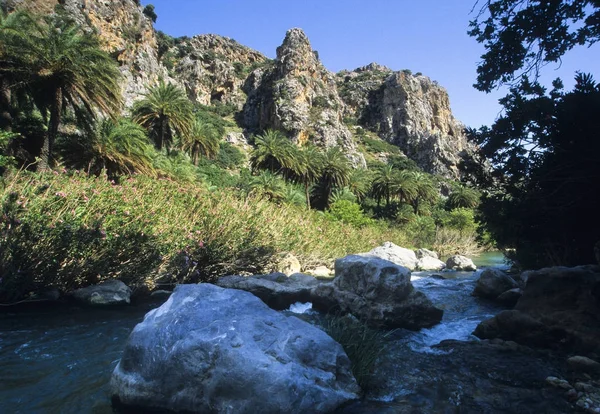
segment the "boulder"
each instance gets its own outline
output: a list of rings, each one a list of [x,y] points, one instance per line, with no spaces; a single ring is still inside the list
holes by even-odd
[[[423,248],[414,251],[417,258],[418,259],[422,259],[426,257],[430,257],[435,259],[439,259],[439,257],[437,253],[433,251]]]
[[[160,307],[148,313],[142,322],[135,327],[128,340],[122,358],[113,373],[110,385],[114,405],[133,407],[145,412],[165,411],[199,413],[324,413],[333,411],[339,406],[358,397],[359,388],[351,372],[351,364],[342,347],[321,330],[293,316],[286,316],[269,308],[251,293],[224,288],[208,284],[178,286],[168,301]]]
[[[410,329],[419,329],[425,327],[430,327],[440,322],[443,311],[433,306],[430,300],[421,292],[415,291],[410,281],[410,271],[406,268],[382,259],[360,255],[352,255],[336,260],[334,282],[318,284],[311,292],[314,309],[326,312],[336,312],[349,313],[371,326],[378,328],[391,329],[400,327]]]
[[[492,268],[488,268],[483,271],[476,284],[476,285],[472,295],[488,299],[496,299],[502,294],[512,289],[518,288],[518,285],[516,281],[505,273],[500,270]]]
[[[477,269],[475,265],[472,260],[464,256],[460,255],[454,255],[447,259],[446,266],[447,269],[459,271],[474,271]]]
[[[307,273],[316,277],[323,278],[329,278],[333,277],[333,271],[326,266],[321,265],[311,269],[306,270]]]
[[[580,266],[571,268],[563,267],[553,267],[524,273],[527,281],[521,297],[511,313],[502,312],[492,319],[482,322],[477,328],[474,334],[482,338],[493,338],[512,339],[519,343],[535,346],[560,349],[566,351],[586,354],[600,349],[600,266]]]
[[[496,300],[500,303],[511,307],[515,306],[518,301],[522,295],[522,289],[518,288],[514,288],[507,291],[499,295]]]
[[[310,275],[298,273],[293,274],[289,277],[282,273],[272,273],[267,275],[245,276],[226,276],[219,278],[216,284],[221,287],[247,291],[255,295],[273,309],[278,310],[288,309],[293,304],[297,302],[311,302],[311,289],[320,282]]]
[[[290,253],[283,253],[278,255],[276,259],[276,263],[274,265],[273,271],[283,273],[287,275],[301,272],[301,265],[297,257]]]
[[[600,374],[600,363],[596,361],[586,357],[582,356],[574,356],[567,359],[567,365],[572,371],[590,374]]]
[[[438,259],[431,256],[425,256],[417,260],[416,269],[419,270],[433,270],[437,271],[442,270],[446,267],[446,264],[442,261]]]
[[[484,321],[479,324],[474,331],[474,335],[482,339],[490,339],[499,338],[505,340],[511,340],[523,345],[543,348],[552,347],[552,345],[567,341],[567,333],[559,329],[552,329],[546,326],[538,320],[523,312],[516,310],[508,310],[501,312],[492,318]]]
[[[362,256],[369,257],[375,257],[392,262],[397,265],[405,267],[411,270],[415,270],[417,265],[417,258],[414,251],[398,246],[391,242],[386,242],[382,245],[371,250],[370,252],[361,254]]]
[[[121,281],[117,280],[108,280],[95,285],[75,290],[71,295],[75,300],[86,305],[101,306],[108,306],[128,304],[130,303],[131,293],[131,289]]]

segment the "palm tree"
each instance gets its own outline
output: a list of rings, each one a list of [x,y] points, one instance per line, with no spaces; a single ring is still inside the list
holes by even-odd
[[[251,193],[255,194],[262,198],[265,198],[272,201],[279,201],[285,198],[285,185],[283,180],[278,176],[268,171],[261,171],[259,175],[253,177],[250,183]]]
[[[464,207],[465,208],[472,208],[476,207],[479,203],[479,193],[475,190],[461,185],[456,187],[449,196],[447,202],[449,207],[452,209]]]
[[[372,175],[370,171],[366,169],[359,168],[354,170],[351,172],[347,186],[350,191],[354,194],[359,201],[362,201],[368,195],[371,185],[372,179]]]
[[[398,182],[397,171],[390,165],[386,165],[376,171],[374,179],[371,186],[371,194],[377,201],[378,207],[382,198],[386,199],[386,208],[389,207],[391,199],[395,197],[395,188]]]
[[[334,188],[341,188],[347,185],[349,180],[351,169],[350,163],[341,150],[337,147],[332,147],[323,154],[321,173],[321,184],[324,190],[324,195],[325,209],[329,206],[330,197]]]
[[[28,88],[41,112],[46,115],[49,113],[48,129],[42,146],[39,170],[47,170],[52,162],[53,148],[61,121],[64,109],[67,105],[71,106],[79,118],[94,118],[99,111],[110,116],[117,114],[121,107],[120,73],[116,61],[100,48],[99,40],[95,35],[83,31],[80,26],[56,16],[47,16],[32,25],[31,33],[21,45],[22,52],[32,60],[27,68],[31,76]]]
[[[28,13],[21,11],[14,12],[9,14],[0,9],[0,128],[10,132],[12,129],[12,115],[11,111],[12,89],[17,84],[22,83],[23,78],[29,78],[30,73],[26,69],[29,65],[27,58],[27,49],[21,46],[26,43],[28,34],[32,29],[34,20]]]
[[[219,139],[218,130],[212,125],[196,119],[193,123],[189,134],[183,137],[181,141],[183,150],[188,151],[192,159],[193,164],[197,166],[198,164],[198,158],[200,154],[210,159],[217,155],[219,151]]]
[[[152,148],[144,129],[137,124],[125,118],[116,121],[105,119],[96,124],[91,138],[75,135],[71,136],[57,144],[59,152],[70,166],[83,169],[98,174],[102,169],[106,169],[107,175],[111,178],[136,172],[154,176],[155,172],[152,161]]]
[[[311,208],[310,199],[310,187],[317,182],[321,176],[322,158],[322,154],[315,145],[308,145],[302,149],[294,152],[290,170],[292,180],[304,186],[306,203],[309,210]]]
[[[399,172],[395,174],[394,187],[394,192],[401,202],[411,203],[413,199],[417,196],[417,186],[415,182],[414,177],[410,171],[404,170]]]
[[[296,148],[293,145],[281,132],[274,130],[267,130],[263,133],[255,138],[255,143],[256,147],[252,152],[250,158],[251,164],[253,169],[265,169],[274,173],[280,172],[287,173],[293,166]]]
[[[160,81],[158,85],[149,89],[142,99],[135,103],[132,111],[134,120],[148,130],[155,143],[158,150],[166,147],[168,153],[173,140],[173,135],[178,134],[184,141],[192,130],[193,120],[192,105],[183,90],[172,84]]]
[[[434,202],[438,197],[438,192],[430,178],[427,174],[417,171],[411,171],[410,174],[415,187],[415,193],[413,197],[408,200],[413,207],[415,215],[419,212],[419,208],[422,202],[429,203]]]

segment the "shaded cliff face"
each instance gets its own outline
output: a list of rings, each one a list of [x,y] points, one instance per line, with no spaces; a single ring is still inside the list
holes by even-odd
[[[211,34],[196,36],[190,39],[185,39],[176,46],[172,47],[162,59],[168,67],[172,67],[169,73],[184,86],[190,98],[200,104],[207,105],[217,102],[233,106],[241,110],[246,100],[246,95],[242,90],[242,85],[250,73],[258,67],[264,66],[269,60],[260,53],[242,45],[229,38]],[[172,64],[168,59],[173,59]]]
[[[23,8],[36,12],[48,14],[56,10],[57,6],[63,8],[68,15],[85,28],[93,29],[98,33],[103,49],[115,57],[121,65],[120,69],[124,77],[123,90],[126,106],[129,106],[145,92],[147,86],[156,82],[159,77],[167,78],[168,74],[158,61],[156,35],[151,21],[142,12],[141,6],[134,0],[95,1],[87,0],[3,0],[9,9]]]
[[[414,76],[407,71],[394,72],[382,66],[372,64],[351,72],[340,72],[337,76],[338,86],[342,98],[346,104],[346,116],[353,119],[361,125],[375,132],[383,139],[398,146],[407,156],[415,161],[425,171],[450,177],[458,177],[458,166],[464,154],[473,150],[473,146],[468,142],[463,131],[464,127],[452,115],[447,91],[424,75]]]
[[[277,50],[277,57],[272,66],[254,71],[243,86],[248,98],[244,107],[243,116],[244,126],[253,131],[260,131],[268,128],[282,130],[296,143],[301,145],[307,142],[312,142],[323,147],[341,146],[355,165],[364,165],[364,158],[357,152],[351,133],[342,121],[342,117],[344,105],[338,94],[334,76],[321,64],[308,39],[302,30],[296,28],[288,31],[282,45]]]

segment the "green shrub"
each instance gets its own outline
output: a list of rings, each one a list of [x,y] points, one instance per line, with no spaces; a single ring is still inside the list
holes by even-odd
[[[215,161],[218,166],[224,169],[236,169],[242,167],[246,160],[246,157],[244,153],[236,147],[226,142],[221,142],[219,152]]]
[[[326,216],[334,220],[340,221],[358,227],[366,226],[373,223],[373,220],[365,216],[360,206],[356,203],[348,200],[341,199],[336,201],[330,206],[329,210],[326,214]]]
[[[371,386],[375,365],[378,359],[386,349],[387,343],[387,339],[391,332],[384,332],[370,328],[350,315],[342,316],[328,315],[321,324],[326,333],[337,342],[341,344],[351,362],[352,372],[359,385],[364,392],[368,391]]]

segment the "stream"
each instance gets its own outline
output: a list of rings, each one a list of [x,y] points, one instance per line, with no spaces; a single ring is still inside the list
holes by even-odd
[[[470,296],[479,272],[443,272],[436,276],[429,272],[414,272],[412,278],[414,286],[425,293],[436,305],[444,309],[443,322],[435,327],[415,332],[400,330],[394,334],[388,353],[380,361],[373,389],[367,394],[369,401],[356,403],[343,409],[343,413],[498,412],[567,412],[562,400],[545,394],[539,378],[551,375],[560,375],[560,367],[555,367],[550,356],[525,354],[485,346],[470,335],[478,323],[503,309]],[[84,309],[74,306],[65,306],[51,312],[39,310],[0,313],[0,413],[112,413],[108,385],[111,374],[119,359],[130,331],[158,302],[117,309]],[[505,267],[500,253],[488,253],[473,260],[479,266]]]

